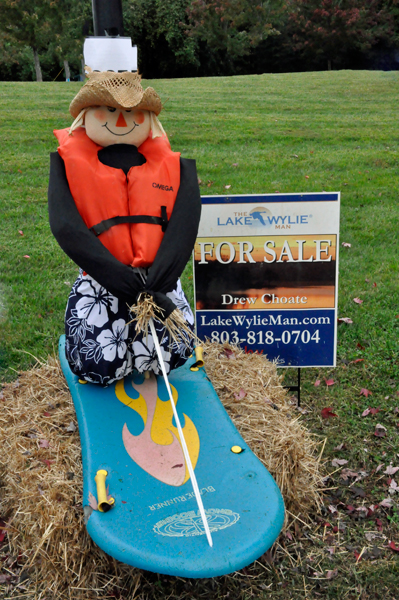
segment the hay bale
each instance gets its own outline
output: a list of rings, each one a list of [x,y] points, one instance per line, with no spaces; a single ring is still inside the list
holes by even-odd
[[[300,421],[300,416],[295,415],[295,404],[290,399],[286,388],[281,385],[282,376],[278,375],[276,364],[269,361],[260,354],[246,354],[241,348],[225,344],[224,346],[207,342],[203,345],[206,357],[206,371],[220,399],[241,435],[275,479],[282,493],[287,511],[307,522],[309,512],[320,507],[320,490],[323,484],[319,458],[320,444],[308,431]]]
[[[108,596],[115,589],[132,590],[137,589],[141,576],[140,572],[109,557],[92,542],[86,531],[83,520],[82,491],[83,485],[80,443],[73,404],[58,361],[50,359],[46,364],[41,363],[28,372],[21,373],[17,381],[3,386],[3,393],[0,442],[2,450],[0,462],[2,486],[1,515],[7,522],[10,553],[14,559],[9,570],[15,576],[10,579],[10,593],[21,594],[25,588],[36,591],[36,598],[85,600]],[[22,579],[22,584],[15,589],[15,584]]]
[[[141,571],[115,561],[105,554],[91,541],[84,526],[82,503],[82,472],[80,443],[73,404],[58,361],[50,358],[47,363],[39,363],[30,371],[21,373],[18,380],[3,387],[0,442],[2,450],[0,461],[2,486],[0,514],[7,523],[9,545],[8,551],[9,594],[35,590],[36,598],[82,599],[110,597],[114,590],[122,590],[133,597],[140,583]],[[287,509],[305,520],[309,510],[318,506],[321,477],[317,455],[317,444],[298,419],[292,416],[293,408],[281,383],[275,366],[260,355],[247,355],[237,348],[206,343],[205,350],[207,372],[220,398],[242,436],[275,478],[283,494]]]

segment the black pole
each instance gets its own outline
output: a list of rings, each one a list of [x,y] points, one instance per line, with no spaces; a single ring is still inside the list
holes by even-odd
[[[92,7],[94,31],[94,36],[108,36],[115,37],[124,35],[123,26],[122,0],[92,0]]]
[[[288,386],[288,389],[291,391],[296,391],[297,393],[297,400],[298,398],[297,404],[298,408],[300,405],[300,401],[301,381],[301,370],[299,367],[297,370],[297,385],[295,386]]]

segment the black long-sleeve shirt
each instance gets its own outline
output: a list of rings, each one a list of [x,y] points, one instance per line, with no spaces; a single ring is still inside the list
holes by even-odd
[[[58,153],[51,153],[50,158],[50,176],[48,194],[48,200],[50,227],[60,246],[73,261],[115,296],[131,305],[135,303],[140,292],[145,291],[151,293],[158,306],[163,309],[165,319],[174,309],[176,305],[164,294],[173,290],[190,257],[197,235],[201,211],[201,202],[196,171],[195,160],[180,159],[180,185],[173,210],[161,244],[154,261],[149,270],[147,279],[144,284],[138,274],[129,266],[118,261],[86,225],[79,213],[69,188],[64,163]],[[120,168],[127,174],[130,168],[143,164],[146,160],[133,145],[118,144],[101,149],[98,154],[99,160],[104,164],[113,168]]]

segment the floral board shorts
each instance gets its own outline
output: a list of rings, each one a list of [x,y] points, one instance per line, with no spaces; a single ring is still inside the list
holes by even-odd
[[[105,386],[128,375],[134,370],[141,373],[150,370],[157,374],[162,373],[157,356],[154,341],[149,331],[136,333],[133,319],[135,315],[129,309],[126,303],[119,300],[87,274],[80,270],[79,276],[73,286],[68,300],[65,317],[66,341],[66,357],[72,371],[82,379]],[[162,321],[154,320],[155,327],[167,373],[183,365],[194,349],[192,339],[188,340],[183,331],[178,341],[171,341]],[[190,329],[194,331],[194,318],[190,307],[178,279],[176,289],[166,294],[183,314]]]

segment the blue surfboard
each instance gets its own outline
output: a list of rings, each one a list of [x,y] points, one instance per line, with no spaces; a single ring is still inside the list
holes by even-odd
[[[208,578],[231,573],[250,564],[270,548],[281,531],[284,519],[284,506],[281,494],[273,478],[243,440],[222,405],[204,370],[191,371],[195,358],[189,359],[184,366],[173,371],[169,378],[177,410],[193,465],[213,540],[213,548],[208,544],[182,450],[165,384],[161,376],[147,379],[136,373],[106,388],[83,383],[71,372],[65,357],[65,339],[62,335],[59,346],[61,366],[71,392],[77,415],[82,451],[84,485],[83,500],[89,535],[100,548],[121,562],[143,569],[163,574],[194,578]],[[106,471],[106,484],[112,508],[106,512],[95,510],[97,502],[96,473]]]

